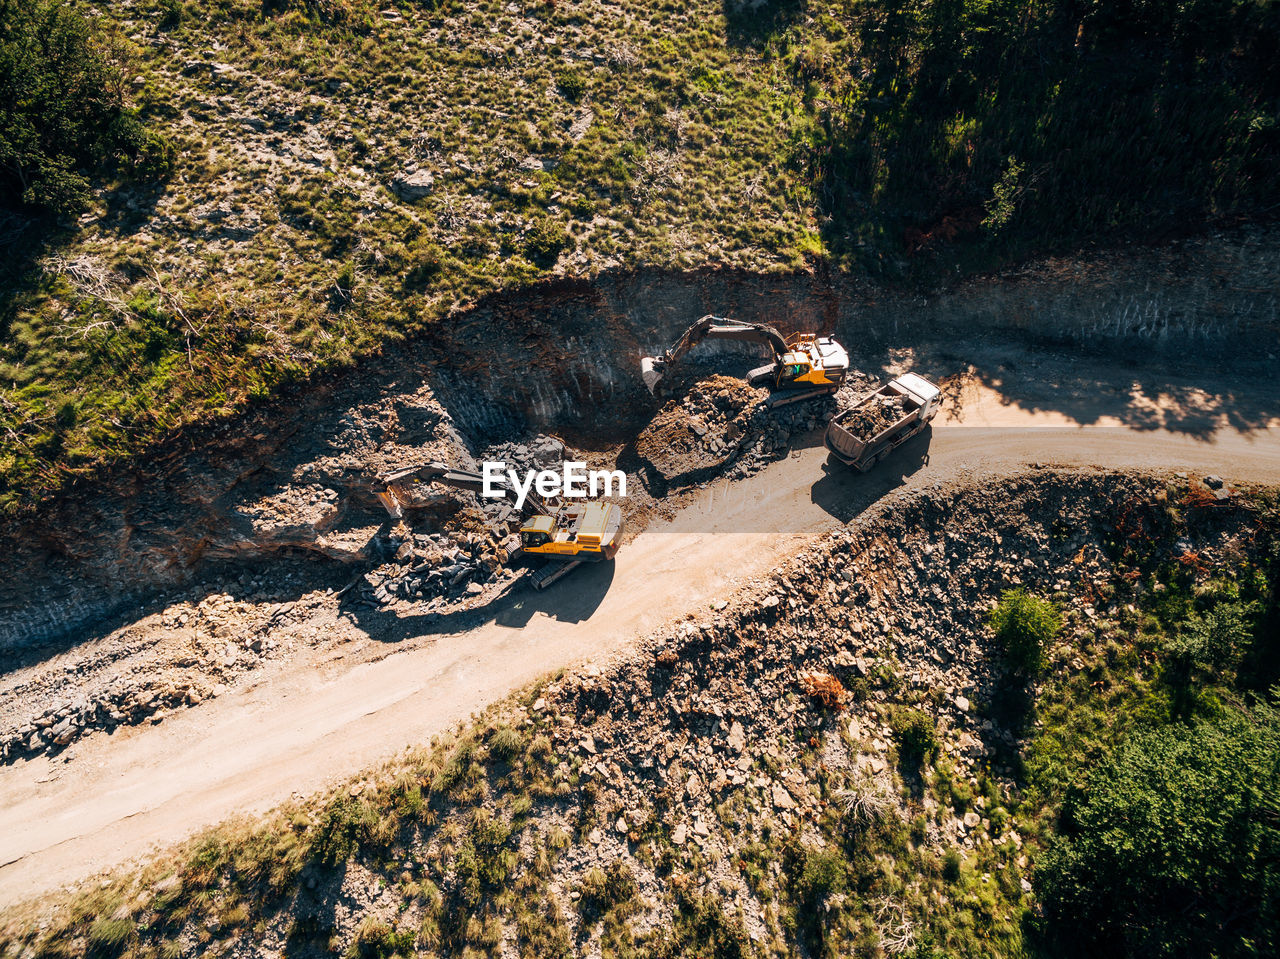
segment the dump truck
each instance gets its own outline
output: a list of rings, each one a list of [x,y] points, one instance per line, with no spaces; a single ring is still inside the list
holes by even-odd
[[[562,501],[557,497],[540,497],[530,489],[521,503],[522,523],[518,538],[505,545],[512,559],[519,555],[549,560],[531,574],[530,583],[536,590],[544,589],[583,563],[613,560],[620,545],[623,533],[623,515],[618,505],[596,500]],[[379,477],[373,492],[393,518],[400,519],[406,507],[412,507],[418,498],[415,489],[418,484],[437,484],[482,495],[485,485],[482,473],[455,468],[439,462],[430,462],[407,467]],[[516,492],[507,483],[496,488],[506,499],[517,500]]]
[[[907,373],[892,380],[877,390],[866,395],[854,406],[836,415],[829,423],[824,439],[826,447],[834,457],[844,464],[865,472],[882,460],[894,449],[920,432],[939,411],[942,391],[919,374]]]
[[[769,324],[747,322],[707,314],[691,325],[671,348],[660,354],[641,358],[642,377],[651,394],[656,394],[660,383],[669,370],[697,345],[707,339],[754,343],[763,346],[773,354],[771,363],[748,372],[746,379],[752,386],[764,386],[775,392],[770,398],[770,405],[777,406],[836,392],[843,383],[849,367],[848,352],[832,338],[812,333],[795,333],[785,336]]]

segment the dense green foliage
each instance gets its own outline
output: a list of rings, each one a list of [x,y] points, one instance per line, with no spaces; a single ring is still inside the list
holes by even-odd
[[[1262,704],[1213,719],[1136,732],[1090,778],[1086,792],[1069,796],[1061,816],[1061,835],[1039,862],[1037,880],[1053,939],[1068,954],[1101,956],[1245,956],[1275,954],[1280,945],[1280,710]]]
[[[108,164],[123,163],[129,172],[146,177],[162,176],[172,164],[172,152],[163,139],[148,131],[123,101],[124,80],[116,61],[119,56],[80,11],[78,5],[44,0],[0,0],[0,205],[8,207],[29,206],[57,213],[75,211],[88,204],[90,183],[88,173]]]
[[[793,56],[813,99],[830,103],[815,111],[809,158],[830,223],[830,248],[864,262],[895,253],[935,250],[968,233],[985,245],[1012,250],[1137,228],[1144,235],[1225,213],[1270,207],[1280,198],[1280,76],[1272,62],[1280,43],[1280,6],[1269,0],[1127,0],[1120,2],[1077,0],[874,0],[845,4],[846,15]]]
[[[989,623],[1009,665],[1023,674],[1033,675],[1043,668],[1045,649],[1061,627],[1062,621],[1061,613],[1052,603],[1019,589],[1007,590],[989,615]]]

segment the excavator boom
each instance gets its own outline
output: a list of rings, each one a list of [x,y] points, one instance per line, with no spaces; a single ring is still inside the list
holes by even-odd
[[[758,343],[769,347],[777,359],[786,353],[788,348],[786,340],[776,329],[766,324],[755,324],[707,314],[692,324],[670,349],[657,356],[646,356],[641,359],[642,379],[653,394],[669,367],[676,363],[703,340],[710,339]]]
[[[775,327],[762,323],[751,323],[707,314],[691,325],[670,349],[659,355],[641,357],[642,378],[651,393],[656,393],[658,386],[669,369],[702,341],[712,339],[757,343],[767,347],[772,354],[772,363],[749,372],[747,379],[753,385],[768,383],[773,388],[790,391],[805,390],[803,394],[792,397],[791,401],[831,393],[840,388],[848,368],[848,354],[833,338],[807,333],[797,333],[785,338]]]
[[[400,469],[381,476],[373,491],[390,515],[398,519],[403,516],[403,504],[409,500],[408,489],[415,482],[437,483],[448,487],[470,491],[478,495],[483,495],[484,479],[481,473],[458,469],[439,462],[430,462]],[[549,506],[531,489],[527,494],[523,506],[524,515],[534,515],[547,512]],[[496,488],[504,498],[516,499],[515,491],[504,483]]]

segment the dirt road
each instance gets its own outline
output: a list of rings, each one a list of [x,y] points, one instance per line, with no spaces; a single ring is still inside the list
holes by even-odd
[[[601,661],[625,652],[638,636],[717,600],[898,487],[981,481],[1026,469],[1030,464],[1185,469],[1196,475],[1214,472],[1231,481],[1280,483],[1280,431],[1273,427],[1244,433],[1225,427],[1193,437],[1158,429],[1139,430],[1113,426],[1067,427],[1059,416],[1005,405],[998,393],[972,384],[961,397],[959,418],[944,418],[868,476],[826,467],[825,449],[811,446],[744,482],[710,488],[672,523],[642,532],[611,567],[588,567],[543,595],[523,590],[498,602],[489,620],[474,629],[399,644],[378,661],[262,677],[258,682],[149,726],[94,736],[80,744],[71,764],[41,758],[0,769],[0,904],[11,904],[124,862],[235,814],[262,811],[295,794],[315,791],[427,739],[552,669],[583,660]],[[405,635],[416,635],[412,619],[402,622]]]

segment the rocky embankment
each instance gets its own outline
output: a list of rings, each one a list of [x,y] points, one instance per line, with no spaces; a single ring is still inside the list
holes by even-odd
[[[832,534],[732,600],[698,612],[615,667],[588,665],[544,686],[533,701],[502,717],[531,744],[525,762],[546,767],[546,797],[518,815],[511,881],[546,897],[576,950],[595,951],[610,927],[594,887],[603,868],[628,877],[627,929],[636,939],[665,935],[688,904],[691,887],[709,898],[746,953],[794,939],[776,900],[788,842],[815,855],[847,830],[862,831],[879,819],[910,826],[909,853],[932,863],[949,850],[977,862],[1016,899],[1031,890],[1024,841],[1008,812],[985,797],[1013,791],[1018,760],[1036,730],[1012,715],[1001,699],[1020,686],[991,645],[985,616],[1003,589],[1019,587],[1060,601],[1068,624],[1048,654],[1050,671],[1076,672],[1095,628],[1132,610],[1145,587],[1129,566],[1136,544],[1144,569],[1194,556],[1204,579],[1236,565],[1256,547],[1253,513],[1218,482],[1046,470],[1001,483],[894,495],[849,527]],[[438,799],[441,818],[405,844],[400,868],[420,888],[438,889],[446,909],[462,900],[459,837],[479,821],[505,821],[512,799],[495,773],[475,804]],[[373,900],[359,888],[372,876],[354,862],[339,889],[321,884],[299,892],[286,911],[298,923],[322,919],[342,942],[355,933],[356,919],[376,915],[405,930],[440,914],[439,905],[390,894]],[[911,948],[922,918],[888,876],[872,890],[871,933],[892,954]],[[903,714],[923,717],[939,749],[929,761],[954,787],[941,788],[937,774],[922,778],[904,744]],[[576,836],[548,865],[537,837]],[[479,742],[454,754],[482,764],[490,751]]]
[[[167,933],[189,953],[222,939],[224,954],[348,948],[379,934],[442,952],[522,950],[536,942],[559,942],[563,951],[593,954],[627,941],[649,947],[681,942],[690,921],[738,954],[789,953],[818,907],[832,934],[893,955],[911,951],[936,910],[962,908],[1007,931],[1030,895],[1035,836],[1003,804],[1020,787],[1018,766],[1038,728],[1014,703],[1023,685],[992,646],[985,615],[1003,590],[1018,586],[1062,604],[1067,622],[1046,657],[1056,683],[1093,675],[1121,626],[1163,588],[1153,577],[1160,567],[1187,569],[1198,583],[1231,575],[1265,546],[1253,499],[1215,479],[1036,470],[1000,482],[919,488],[891,494],[848,526],[825,536],[769,575],[648,638],[622,661],[581,666],[500,707],[438,751],[369,775],[292,821],[316,845],[269,899],[247,904],[255,926],[227,924],[236,893],[210,897]],[[821,862],[843,861],[853,847],[868,849],[856,892],[827,891],[801,909]],[[945,861],[964,874],[963,886],[948,886],[938,877]],[[207,880],[180,870],[163,888]],[[999,898],[971,898],[987,882],[999,886]],[[139,928],[162,922],[142,909]],[[893,854],[876,858],[877,843],[892,843]]]

